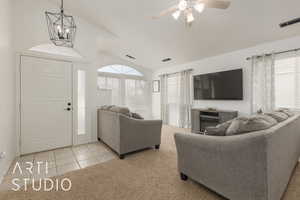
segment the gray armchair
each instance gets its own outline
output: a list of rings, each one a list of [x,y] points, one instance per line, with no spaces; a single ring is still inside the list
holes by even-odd
[[[124,158],[125,154],[136,151],[155,146],[156,150],[160,148],[161,140],[161,136],[162,120],[137,120],[119,113],[98,109],[98,139],[100,140],[110,147],[119,155],[120,159]]]

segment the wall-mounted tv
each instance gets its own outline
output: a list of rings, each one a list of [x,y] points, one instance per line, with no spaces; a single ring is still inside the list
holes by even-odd
[[[194,76],[194,99],[197,100],[243,100],[243,69],[236,69],[238,70],[233,70],[214,73],[205,74],[199,75]]]

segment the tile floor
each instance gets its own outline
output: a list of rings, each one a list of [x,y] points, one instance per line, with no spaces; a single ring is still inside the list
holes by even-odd
[[[101,143],[98,142],[89,144],[65,148],[22,156],[16,159],[14,163],[11,166],[1,185],[0,186],[0,190],[7,188],[11,186],[13,178],[25,179],[23,178],[34,179],[47,178],[55,176],[64,174],[71,171],[84,168],[118,158],[110,149]],[[21,167],[16,167],[17,163]],[[30,168],[32,170],[27,170]]]

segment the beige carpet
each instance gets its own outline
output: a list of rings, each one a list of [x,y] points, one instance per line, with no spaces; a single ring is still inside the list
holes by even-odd
[[[176,164],[176,154],[173,133],[177,131],[183,131],[185,130],[168,127],[164,127],[161,149],[160,151],[148,150],[127,156],[124,160],[114,160],[88,168],[69,173],[59,178],[69,177],[72,181],[72,190],[68,192],[36,192],[32,191],[22,192],[15,192],[9,191],[0,193],[0,200],[178,200],[223,200],[223,198],[208,190],[202,186],[190,180],[186,182],[181,181],[178,174]],[[286,194],[284,200],[300,200],[300,170],[299,166],[296,170]]]

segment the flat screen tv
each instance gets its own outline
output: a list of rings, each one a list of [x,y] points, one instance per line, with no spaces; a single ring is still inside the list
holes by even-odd
[[[221,72],[207,74],[199,75],[194,76],[194,99],[197,100],[243,100],[243,69],[236,69],[238,70],[233,70]]]

